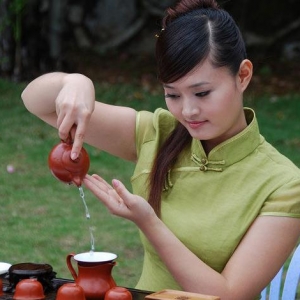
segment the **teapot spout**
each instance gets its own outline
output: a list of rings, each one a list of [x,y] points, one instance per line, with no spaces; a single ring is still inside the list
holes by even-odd
[[[72,178],[72,181],[78,188],[81,187],[82,183],[82,178],[81,180],[80,176],[76,176]]]

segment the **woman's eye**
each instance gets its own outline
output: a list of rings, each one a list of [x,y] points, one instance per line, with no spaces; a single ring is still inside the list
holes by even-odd
[[[169,98],[174,99],[179,97],[179,96],[172,94],[165,94],[165,98]]]
[[[203,97],[207,96],[210,92],[211,91],[203,91],[205,92],[201,92],[194,94],[198,97]]]

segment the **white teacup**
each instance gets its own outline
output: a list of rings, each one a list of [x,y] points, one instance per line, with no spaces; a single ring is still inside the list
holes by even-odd
[[[96,263],[107,262],[115,260],[117,257],[117,255],[113,253],[105,252],[97,252],[89,251],[91,252],[86,252],[73,255],[73,259],[80,263]]]

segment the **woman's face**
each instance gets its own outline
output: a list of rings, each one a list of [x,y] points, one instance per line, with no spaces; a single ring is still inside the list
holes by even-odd
[[[243,105],[242,94],[245,88],[239,75],[233,76],[227,68],[214,68],[207,59],[188,74],[174,82],[162,85],[164,86],[166,104],[169,110],[174,116],[189,132],[193,138],[201,140],[205,149],[209,152],[212,148],[240,132],[247,126],[243,110]]]

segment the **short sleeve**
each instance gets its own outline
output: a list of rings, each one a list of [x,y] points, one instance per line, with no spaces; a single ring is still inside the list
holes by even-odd
[[[265,202],[261,210],[260,215],[281,216],[286,216],[291,217],[300,218],[300,179],[295,179],[297,180],[292,180],[288,183],[285,184],[272,193]]]
[[[156,147],[160,145],[166,138],[175,127],[176,121],[169,111],[159,108],[153,113],[148,111],[138,111],[136,119],[136,147],[138,158],[141,154],[141,148],[146,144],[150,142],[154,142],[155,140]]]
[[[136,120],[136,151],[139,158],[141,145],[145,142],[145,140],[153,138],[153,137],[155,133],[154,127],[150,125],[153,123],[153,113],[146,111],[140,111],[137,113]]]

